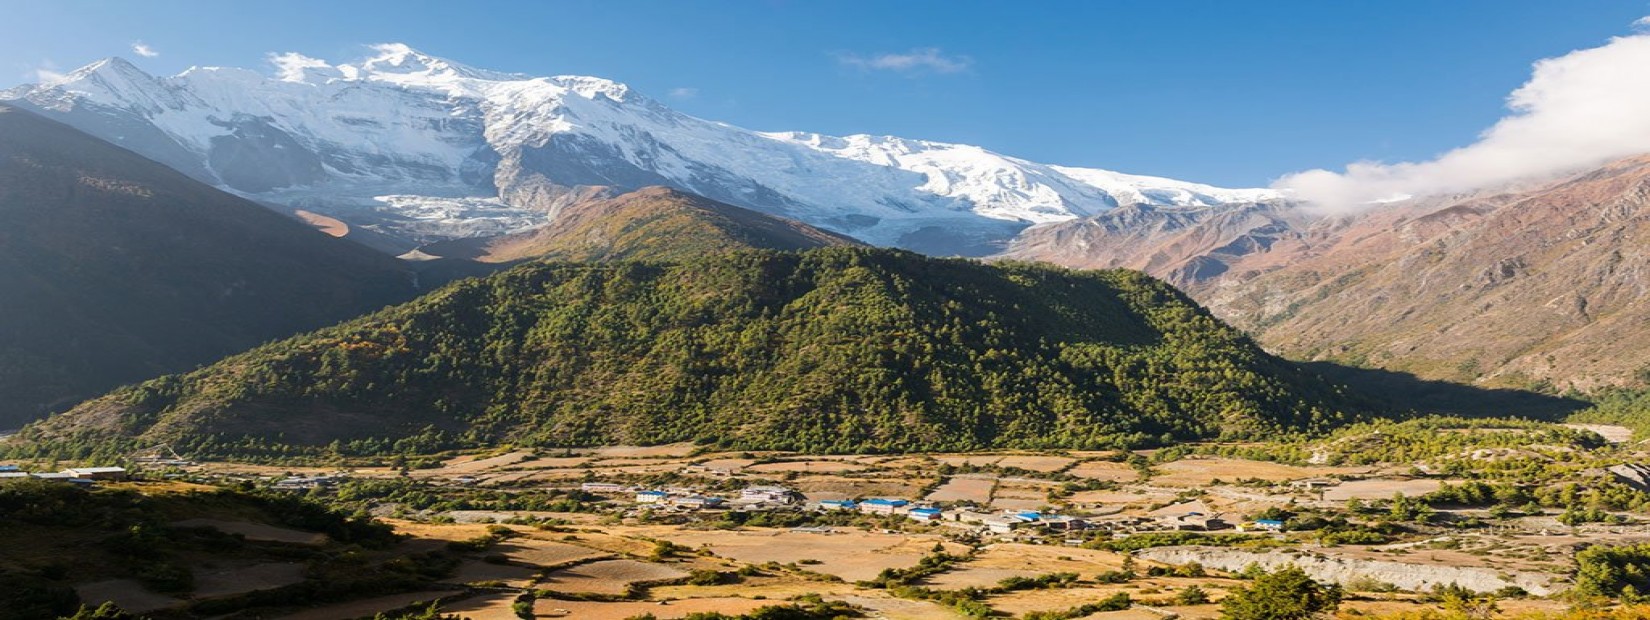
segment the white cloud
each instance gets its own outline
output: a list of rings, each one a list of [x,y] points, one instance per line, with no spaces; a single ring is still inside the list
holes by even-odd
[[[1650,16],[1644,16],[1633,22],[1633,26],[1637,29],[1643,29],[1650,28]]]
[[[966,56],[945,54],[938,48],[918,48],[905,53],[886,53],[869,56],[848,53],[838,54],[837,59],[844,65],[864,70],[886,70],[906,73],[929,72],[946,74],[964,72],[972,66],[972,59]]]
[[[1437,194],[1487,188],[1524,179],[1546,177],[1595,166],[1617,158],[1650,152],[1650,31],[1611,39],[1605,45],[1535,62],[1530,80],[1509,95],[1506,103],[1511,113],[1483,132],[1476,143],[1452,150],[1429,161],[1389,164],[1369,161],[1353,163],[1340,173],[1319,169],[1287,175],[1274,184],[1326,210],[1346,210],[1396,196]]]
[[[67,76],[60,71],[56,63],[48,59],[42,61],[38,66],[30,69],[25,73],[24,78],[32,80],[38,83],[47,83],[61,81]]]
[[[157,57],[161,54],[149,45],[141,41],[137,41],[132,44],[131,48],[132,52],[142,57],[149,58]]]
[[[670,90],[668,94],[671,98],[683,100],[692,99],[698,96],[699,92],[698,88],[686,87],[678,87]]]
[[[308,81],[313,78],[337,77],[341,75],[338,69],[323,60],[310,57],[294,52],[289,52],[278,54],[270,53],[266,59],[274,66],[276,77],[284,81],[301,82]]]

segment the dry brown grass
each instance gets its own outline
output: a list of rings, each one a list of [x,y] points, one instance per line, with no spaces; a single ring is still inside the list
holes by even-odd
[[[338,219],[298,208],[293,212],[296,217],[313,228],[333,237],[343,238],[351,232],[348,224]]]
[[[1030,471],[1045,472],[1052,472],[1060,470],[1072,465],[1076,459],[1062,456],[1020,455],[1011,455],[1004,457],[998,461],[997,465],[1001,467],[1011,467]]]
[[[196,571],[194,596],[198,598],[211,598],[276,588],[304,581],[305,566],[299,563],[275,562],[234,568]]]
[[[753,531],[683,531],[659,536],[690,547],[707,547],[716,555],[752,564],[775,562],[782,564],[796,563],[810,571],[837,576],[849,582],[872,579],[885,568],[907,568],[915,565],[940,539],[934,536],[872,533],[856,531],[836,534],[823,534],[767,530]],[[964,547],[948,544],[948,548],[961,552]],[[803,564],[804,560],[815,560],[818,564]]]
[[[475,560],[467,560],[461,563],[453,575],[442,581],[460,584],[471,584],[481,582],[501,582],[510,587],[528,587],[536,578],[539,569],[509,564],[497,564]]]
[[[489,592],[470,597],[442,606],[441,611],[445,613],[454,614],[469,620],[519,620],[512,607],[517,594],[509,592]]]
[[[489,553],[501,554],[512,562],[543,567],[553,567],[579,561],[610,556],[610,553],[577,545],[527,538],[518,538],[507,541],[489,549]]]
[[[871,618],[885,618],[889,620],[964,620],[965,617],[950,609],[932,602],[893,598],[881,592],[871,591],[865,591],[857,593],[826,597],[832,600],[838,600],[862,607],[870,611]]]
[[[1152,484],[1173,487],[1205,486],[1217,479],[1228,482],[1244,479],[1254,479],[1279,482],[1327,476],[1333,474],[1345,474],[1365,472],[1368,468],[1328,467],[1306,467],[1259,461],[1219,458],[1190,458],[1154,466],[1158,473],[1151,480]]]
[[[927,496],[926,500],[940,502],[971,501],[983,505],[990,502],[993,491],[997,484],[996,480],[991,478],[959,477],[953,477]]]
[[[631,584],[659,582],[688,577],[688,573],[669,566],[631,560],[617,559],[613,560],[601,560],[554,571],[546,575],[538,584],[539,588],[558,592],[577,593],[624,594]]]
[[[785,461],[748,466],[745,470],[751,473],[778,473],[791,472],[823,474],[849,473],[863,471],[868,469],[867,465],[860,463],[848,461],[826,460],[803,460],[801,461]]]
[[[1131,466],[1123,463],[1104,461],[1086,461],[1075,466],[1068,472],[1072,475],[1084,478],[1106,481],[1131,482],[1138,480],[1140,474]]]
[[[336,620],[346,618],[370,617],[381,612],[398,609],[459,594],[459,591],[424,591],[383,596],[314,608],[279,617],[278,620]]]
[[[787,604],[783,601],[763,600],[733,597],[689,599],[665,602],[594,602],[539,599],[535,607],[535,616],[542,618],[566,617],[581,620],[623,620],[637,615],[649,614],[661,620],[682,618],[695,613],[716,612],[732,615],[747,614],[763,607]]]
[[[1425,494],[1438,489],[1444,482],[1434,479],[1399,480],[1379,479],[1370,479],[1344,482],[1324,490],[1323,499],[1331,501],[1343,501],[1354,498],[1365,499],[1390,499],[1398,492],[1411,497]]]
[[[812,499],[838,499],[858,497],[914,497],[934,479],[932,477],[878,478],[855,478],[825,475],[804,477],[788,483],[794,488],[802,492]]]
[[[1106,585],[1063,589],[1031,590],[1016,591],[992,596],[986,599],[987,604],[999,611],[1019,616],[1031,612],[1062,611],[1085,604],[1099,601],[1119,592],[1128,592],[1133,596],[1137,596],[1137,588],[1127,585]]]
[[[640,457],[685,457],[691,455],[697,448],[693,443],[680,443],[655,446],[613,446],[598,448],[592,451],[594,455],[606,458],[623,457],[635,458]]]

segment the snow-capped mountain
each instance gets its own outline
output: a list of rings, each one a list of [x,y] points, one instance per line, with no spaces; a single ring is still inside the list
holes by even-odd
[[[1034,163],[971,146],[862,135],[836,137],[800,132],[757,132],[681,114],[614,81],[582,76],[532,77],[476,69],[423,54],[401,44],[385,44],[358,64],[336,64],[291,53],[272,57],[273,74],[230,68],[193,68],[171,77],[154,77],[118,57],[99,61],[54,80],[0,92],[0,99],[33,109],[230,190],[267,203],[326,214],[415,244],[438,239],[495,234],[543,223],[572,200],[661,184],[841,232],[874,243],[940,253],[985,254],[1027,225],[1074,219],[1128,204],[1205,205],[1272,198],[1271,189],[1226,189],[1167,179]]]

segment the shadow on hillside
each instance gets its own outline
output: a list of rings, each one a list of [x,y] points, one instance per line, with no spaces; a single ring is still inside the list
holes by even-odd
[[[1331,381],[1344,384],[1391,410],[1456,415],[1466,417],[1514,417],[1547,421],[1561,421],[1569,414],[1591,405],[1587,401],[1514,389],[1480,387],[1443,381],[1425,380],[1408,373],[1376,369],[1357,368],[1326,362],[1301,362],[1303,367]]]

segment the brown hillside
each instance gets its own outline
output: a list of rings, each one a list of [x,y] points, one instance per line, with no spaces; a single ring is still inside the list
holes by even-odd
[[[391,258],[313,230],[292,219],[203,184],[152,161],[58,123],[15,108],[0,106],[0,428],[8,428],[124,383],[184,370],[269,340],[333,323],[411,297],[415,291],[403,267]]]

